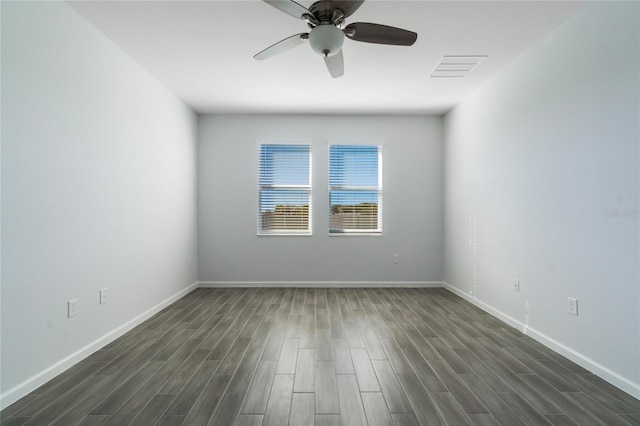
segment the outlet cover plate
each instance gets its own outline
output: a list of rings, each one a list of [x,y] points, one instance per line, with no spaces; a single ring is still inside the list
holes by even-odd
[[[70,318],[76,316],[78,312],[78,306],[79,300],[77,299],[73,299],[68,301],[68,318]]]
[[[578,300],[575,298],[568,297],[567,302],[567,306],[568,312],[569,314],[577,316],[578,314]]]
[[[108,289],[106,288],[102,288],[104,289],[101,289],[99,294],[100,296],[100,304],[106,304],[108,300],[107,293],[108,295]]]

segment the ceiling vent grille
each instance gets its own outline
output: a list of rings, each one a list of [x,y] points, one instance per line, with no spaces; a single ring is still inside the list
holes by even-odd
[[[478,65],[483,60],[488,56],[477,55],[473,56],[468,56],[444,56],[432,72],[430,76],[435,78],[448,77],[457,77],[459,78],[464,77]]]

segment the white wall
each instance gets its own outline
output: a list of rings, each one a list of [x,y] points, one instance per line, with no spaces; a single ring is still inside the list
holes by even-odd
[[[639,191],[640,91],[638,2],[598,2],[591,4],[448,114],[445,119],[446,251],[445,278],[452,288],[512,322],[526,328],[527,332],[633,394],[640,397],[640,350]],[[567,314],[567,296],[579,299],[579,317]],[[513,278],[521,280],[521,292],[512,291]],[[612,217],[611,212],[628,215]]]
[[[199,280],[221,283],[235,282],[276,281],[281,283],[328,282],[404,282],[408,284],[422,284],[426,281],[441,281],[443,260],[442,201],[442,118],[432,117],[345,116],[201,116],[199,122],[198,176]],[[327,148],[330,141],[370,141],[383,144],[384,225],[382,237],[368,236],[328,236],[328,181]],[[261,141],[312,142],[313,192],[312,210],[313,236],[257,236],[257,144]],[[392,265],[392,254],[399,254],[400,263]]]
[[[187,107],[63,2],[2,2],[2,343],[1,377],[2,403],[6,405],[117,335],[109,332],[183,292],[196,282],[195,148],[196,116]],[[79,298],[79,315],[67,319],[67,300]],[[109,287],[109,303],[98,305],[99,288]]]

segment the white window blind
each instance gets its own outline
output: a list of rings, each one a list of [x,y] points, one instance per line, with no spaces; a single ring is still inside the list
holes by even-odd
[[[329,145],[329,179],[330,207],[329,234],[347,233],[382,234],[382,147],[378,145]]]
[[[258,235],[311,234],[311,146],[304,144],[259,144],[258,231]]]

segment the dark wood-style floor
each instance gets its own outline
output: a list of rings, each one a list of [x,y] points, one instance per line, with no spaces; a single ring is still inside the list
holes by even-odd
[[[198,289],[1,412],[2,425],[224,425],[454,425],[640,425],[640,402],[444,289],[309,289],[301,288],[235,289]]]

